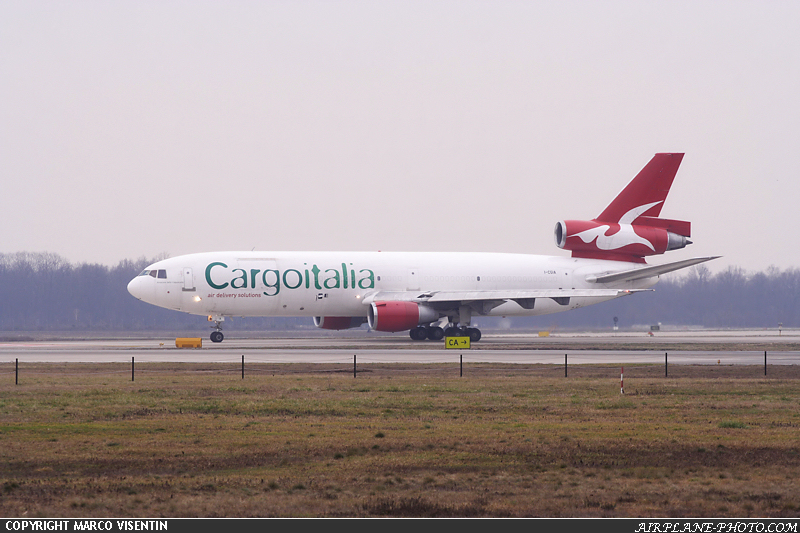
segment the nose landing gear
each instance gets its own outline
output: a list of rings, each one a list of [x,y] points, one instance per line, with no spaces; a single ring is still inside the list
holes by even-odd
[[[214,322],[214,325],[210,327],[215,330],[210,334],[210,340],[215,343],[219,343],[223,341],[224,336],[221,330],[222,328],[222,324],[224,321],[224,316],[215,315],[211,315],[207,317],[209,322]]]

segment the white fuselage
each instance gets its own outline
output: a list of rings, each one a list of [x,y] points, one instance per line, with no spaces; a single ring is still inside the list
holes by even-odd
[[[606,284],[591,283],[586,277],[631,269],[635,265],[625,262],[550,256],[496,253],[404,252],[210,252],[180,256],[156,262],[127,286],[131,294],[148,303],[193,314],[215,316],[241,316],[314,317],[319,316],[366,317],[369,306],[365,304],[374,294],[396,291],[438,292],[443,291],[482,291],[558,289],[646,289],[658,282],[658,277]],[[572,297],[566,306],[548,298],[541,299],[533,309],[526,309],[511,299],[486,311],[487,316],[539,315],[564,311],[608,300],[616,296],[586,298]]]

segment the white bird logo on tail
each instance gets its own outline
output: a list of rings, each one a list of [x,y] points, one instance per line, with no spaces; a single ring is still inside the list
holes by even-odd
[[[619,249],[632,244],[642,244],[655,252],[655,246],[648,240],[638,235],[630,224],[649,209],[661,202],[653,202],[632,209],[623,215],[619,221],[620,226],[619,231],[610,236],[605,233],[612,227],[609,225],[603,225],[580,232],[573,235],[575,237],[579,237],[586,245],[596,239],[596,245],[598,249],[606,251]]]

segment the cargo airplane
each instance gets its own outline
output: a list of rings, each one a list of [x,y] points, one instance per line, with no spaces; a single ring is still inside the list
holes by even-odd
[[[571,257],[500,253],[423,252],[207,252],[168,258],[150,265],[128,284],[128,292],[142,301],[173,310],[207,316],[213,330],[210,337],[213,342],[223,341],[222,325],[226,317],[311,317],[318,328],[337,330],[356,328],[367,322],[372,330],[387,332],[409,331],[412,340],[439,340],[446,336],[469,336],[472,341],[479,341],[482,332],[471,324],[474,317],[540,315],[570,310],[650,289],[658,280],[660,275],[716,258],[702,257],[658,265],[647,265],[644,258],[690,245],[690,222],[658,218],[683,156],[679,153],[658,153],[646,165],[597,218],[588,221],[564,220],[556,223],[554,235],[557,247],[571,251]]]

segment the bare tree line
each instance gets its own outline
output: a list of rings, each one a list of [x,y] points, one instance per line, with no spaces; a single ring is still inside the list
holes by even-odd
[[[783,270],[773,267],[761,272],[749,273],[738,267],[730,267],[714,275],[706,265],[698,265],[681,274],[675,273],[663,277],[651,292],[640,293],[570,312],[536,318],[538,324],[569,327],[613,328],[615,316],[620,328],[655,325],[698,326],[709,328],[767,328],[771,329],[800,327],[800,269],[794,268]]]
[[[111,267],[87,263],[73,264],[56,254],[20,252],[11,254],[0,254],[0,331],[94,330],[99,331],[181,330],[207,330],[205,318],[160,308],[137,300],[127,292],[127,284],[148,265],[161,258],[126,259]],[[251,329],[291,328],[297,320],[277,319],[237,319],[233,327]]]
[[[140,302],[127,294],[127,283],[156,258],[124,259],[114,266],[84,263],[72,264],[57,254],[20,252],[0,255],[0,331],[95,330],[149,330],[206,329],[205,320],[201,317],[171,311]],[[512,320],[511,326],[611,328],[615,316],[621,329],[637,325],[662,324],[729,328],[740,327],[754,328],[800,327],[800,269],[793,268],[784,270],[772,267],[763,272],[749,273],[735,266],[714,274],[703,264],[680,275],[672,274],[662,279],[653,292],[646,292],[566,313]],[[310,326],[312,321],[305,319],[236,319],[231,329],[291,329]]]

